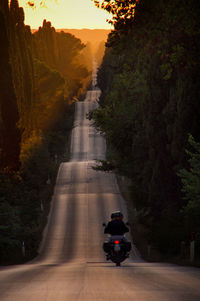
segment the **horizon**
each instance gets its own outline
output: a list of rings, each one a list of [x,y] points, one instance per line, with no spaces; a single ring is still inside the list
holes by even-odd
[[[51,24],[56,30],[64,30],[62,29],[67,30],[65,29],[74,30],[80,30],[78,31],[82,30],[86,30],[97,31],[99,30],[99,31],[101,30],[106,31],[110,31],[113,29],[99,28],[76,28],[72,27],[74,28],[67,27],[57,28]],[[37,28],[31,28],[31,30],[38,30],[39,28],[39,27]],[[50,20],[46,20],[47,22],[51,22]],[[42,27],[42,24],[39,26]]]

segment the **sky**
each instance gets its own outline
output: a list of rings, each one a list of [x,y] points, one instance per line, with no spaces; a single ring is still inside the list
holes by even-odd
[[[36,29],[42,25],[44,19],[51,22],[52,26],[58,29],[61,28],[75,28],[82,29],[80,28],[99,29],[111,29],[111,25],[106,22],[106,19],[111,19],[111,16],[105,11],[96,7],[95,6],[93,0],[46,0],[46,7],[37,7],[33,9],[26,4],[28,0],[18,0],[20,6],[24,7],[25,17],[25,24],[30,25],[32,29]],[[40,1],[35,0],[36,5]]]

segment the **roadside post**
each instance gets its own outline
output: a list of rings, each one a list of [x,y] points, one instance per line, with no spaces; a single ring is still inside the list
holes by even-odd
[[[48,180],[47,178],[46,184],[49,185],[51,184],[51,180],[49,174],[48,176]]]
[[[193,262],[195,257],[195,243],[194,232],[191,233],[190,249],[190,262]]]
[[[22,245],[22,253],[24,257],[25,255],[25,244],[23,240]]]
[[[44,210],[44,206],[42,201],[41,199],[41,204],[40,205],[42,213]]]
[[[150,260],[151,252],[151,245],[148,241],[147,250],[147,255]]]

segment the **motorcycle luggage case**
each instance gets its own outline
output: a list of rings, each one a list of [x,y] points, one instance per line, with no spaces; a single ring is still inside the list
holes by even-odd
[[[108,253],[109,251],[110,253],[110,246],[108,242],[104,242],[103,247],[104,252]]]
[[[126,251],[129,252],[131,251],[131,242],[126,242]]]

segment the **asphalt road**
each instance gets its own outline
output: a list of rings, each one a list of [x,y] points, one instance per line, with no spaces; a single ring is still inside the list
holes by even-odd
[[[106,146],[103,136],[97,133],[86,118],[86,113],[97,106],[97,100],[101,92],[97,89],[88,91],[84,102],[76,103],[76,116],[71,141],[71,162],[61,163],[54,192],[48,225],[45,231],[38,258],[27,264],[0,268],[0,301],[93,301],[100,300],[104,301],[133,300],[141,301],[174,300],[200,300],[200,270],[192,267],[182,267],[170,264],[145,262],[141,260],[134,248],[130,259],[126,260],[121,267],[116,267],[112,262],[106,262],[102,247],[102,243],[105,237],[103,233],[102,222],[107,221],[111,211],[120,209],[127,216],[125,203],[120,195],[114,175],[92,170],[96,159],[104,159]],[[94,86],[96,79],[95,72],[93,76]]]

